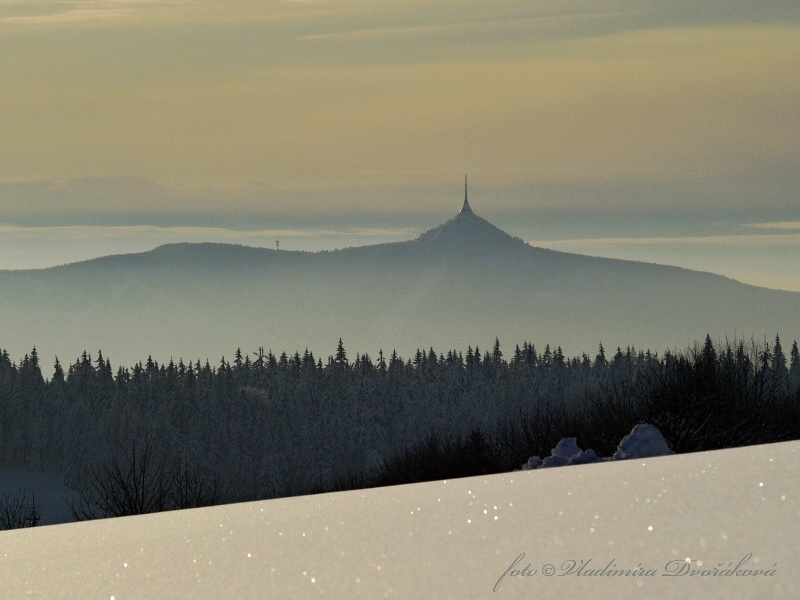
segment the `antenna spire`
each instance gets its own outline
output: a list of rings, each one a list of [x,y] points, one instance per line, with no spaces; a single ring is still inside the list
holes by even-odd
[[[468,198],[468,187],[467,176],[465,173],[464,194],[464,201],[461,209],[458,214],[466,216],[467,215],[472,215],[474,214],[469,205]]]

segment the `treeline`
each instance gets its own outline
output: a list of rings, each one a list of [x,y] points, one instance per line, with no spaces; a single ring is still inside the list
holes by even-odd
[[[610,357],[601,344],[595,356],[566,357],[559,348],[538,350],[527,341],[505,356],[498,340],[489,351],[418,351],[413,357],[356,355],[351,361],[342,343],[324,363],[310,352],[275,355],[262,349],[248,356],[237,350],[232,361],[159,364],[152,360],[115,370],[101,352],[94,359],[85,352],[65,369],[57,359],[49,378],[44,377],[35,348],[16,365],[5,351],[0,352],[0,456],[4,464],[62,469],[68,484],[87,493],[83,515],[90,515],[106,482],[138,456],[140,469],[142,451],[171,484],[163,486],[164,508],[169,497],[188,498],[188,505],[276,497],[347,487],[347,483],[403,482],[431,477],[413,469],[436,473],[437,459],[459,466],[458,474],[516,469],[532,454],[546,455],[561,437],[577,435],[580,446],[609,454],[633,425],[644,421],[657,425],[676,452],[703,450],[800,438],[800,352],[795,341],[787,358],[777,337],[773,343],[733,341],[714,344],[708,336],[705,342],[682,352],[654,353],[620,348]],[[199,496],[193,486],[207,490]]]

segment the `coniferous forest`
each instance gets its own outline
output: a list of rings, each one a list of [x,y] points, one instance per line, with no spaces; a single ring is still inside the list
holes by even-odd
[[[349,355],[341,341],[325,362],[309,352],[276,355],[261,348],[251,355],[237,351],[232,361],[157,364],[154,360],[115,369],[100,351],[95,358],[84,352],[72,365],[56,361],[48,377],[35,348],[17,363],[0,350],[0,456],[4,465],[63,470],[66,483],[81,492],[82,502],[72,507],[76,518],[95,518],[343,489],[508,471],[518,468],[533,454],[544,455],[563,437],[576,436],[582,448],[593,448],[600,456],[613,454],[617,442],[639,422],[657,426],[676,453],[800,439],[800,355],[796,341],[786,356],[778,336],[773,342],[713,341],[707,336],[705,343],[661,355],[628,347],[612,353],[599,346],[595,356],[566,357],[561,350],[524,343],[508,350],[497,341],[490,350],[417,351],[413,357]]]

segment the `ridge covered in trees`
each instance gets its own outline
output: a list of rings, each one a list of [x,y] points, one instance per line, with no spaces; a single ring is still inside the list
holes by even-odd
[[[347,487],[346,481],[361,485],[399,483],[444,474],[430,465],[440,459],[459,468],[449,477],[518,468],[530,455],[546,453],[563,436],[577,436],[581,445],[607,454],[635,424],[646,421],[657,426],[677,453],[800,438],[800,352],[795,341],[787,358],[777,335],[774,344],[738,341],[714,344],[710,338],[684,351],[657,354],[628,347],[608,356],[601,343],[595,356],[566,357],[559,347],[539,350],[527,341],[505,356],[498,340],[490,350],[417,351],[413,357],[348,355],[342,341],[325,363],[308,351],[277,356],[261,348],[250,356],[237,350],[232,361],[159,364],[153,360],[114,370],[101,351],[94,359],[86,352],[65,368],[56,358],[51,377],[44,377],[35,348],[17,364],[0,350],[0,458],[3,464],[63,470],[67,484],[87,493],[83,516],[101,516],[93,491],[133,456],[145,457],[176,485],[164,491],[162,510],[173,491],[185,501],[172,507],[285,496]],[[211,499],[197,492],[197,487],[213,491]]]

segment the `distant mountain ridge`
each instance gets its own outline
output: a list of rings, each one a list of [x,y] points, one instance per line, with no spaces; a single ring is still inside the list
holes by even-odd
[[[724,277],[675,267],[576,255],[528,246],[472,212],[465,198],[466,210],[413,240],[314,253],[276,250],[226,244],[168,244],[143,253],[110,256],[41,270],[0,272],[0,343],[16,360],[35,345],[43,358],[56,354],[63,360],[72,360],[84,350],[94,355],[99,349],[116,364],[130,365],[151,355],[160,362],[175,358],[216,360],[239,349],[251,353],[261,346],[279,353],[309,348],[320,357],[333,353],[340,336],[351,354],[395,350],[406,357],[419,348],[463,350],[469,345],[487,348],[498,337],[507,353],[527,339],[539,347],[561,345],[567,354],[594,353],[601,341],[608,347],[633,345],[662,353],[665,348],[683,348],[708,334],[717,337],[800,339],[800,293],[774,291],[743,284]]]

